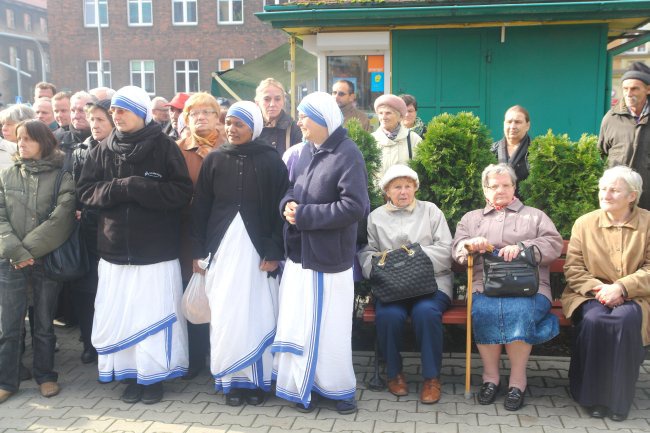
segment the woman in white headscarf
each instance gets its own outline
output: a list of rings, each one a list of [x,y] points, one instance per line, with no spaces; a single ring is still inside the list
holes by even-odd
[[[276,395],[296,403],[296,409],[306,413],[315,409],[319,395],[335,400],[337,412],[344,414],[356,412],[355,392],[356,382],[352,364],[351,339],[353,298],[354,294],[352,266],[356,249],[357,223],[369,213],[369,203],[365,163],[359,150],[342,126],[343,116],[334,98],[324,92],[315,92],[304,98],[298,107],[300,127],[305,141],[304,148],[293,166],[289,189],[279,205],[286,221],[284,234],[285,248],[288,256],[280,289],[280,305],[277,334],[271,350],[275,353],[274,365],[277,373]]]
[[[252,405],[263,404],[266,392],[270,390],[272,369],[272,356],[269,349],[276,332],[278,282],[276,278],[279,261],[284,258],[282,239],[282,220],[278,211],[279,203],[288,187],[287,170],[277,151],[258,138],[263,126],[262,113],[254,103],[245,101],[233,104],[228,110],[225,121],[226,134],[228,142],[206,156],[201,167],[192,206],[193,271],[206,274],[206,289],[211,311],[210,331],[211,353],[211,371],[214,377],[216,390],[225,392],[227,405],[238,406],[246,402]],[[198,260],[212,255],[209,270],[203,271],[198,265]]]

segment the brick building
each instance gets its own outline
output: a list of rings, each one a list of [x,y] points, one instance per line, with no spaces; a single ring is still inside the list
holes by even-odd
[[[211,72],[225,70],[254,59],[287,41],[286,34],[257,19],[254,14],[262,11],[264,5],[282,1],[272,0],[123,0],[118,1],[96,0],[48,0],[49,36],[51,42],[52,82],[62,89],[76,90],[98,86],[99,54],[95,5],[99,3],[99,16],[103,57],[104,84],[115,89],[131,84],[143,87],[152,95],[160,95],[169,98],[179,91],[210,91]]]
[[[0,63],[0,92],[2,96],[0,100],[6,104],[15,102],[17,96],[21,96],[23,101],[30,100],[33,96],[33,88],[36,83],[49,78],[49,69],[47,33],[47,21],[46,0],[0,0]],[[17,77],[16,68],[22,71],[20,80]]]

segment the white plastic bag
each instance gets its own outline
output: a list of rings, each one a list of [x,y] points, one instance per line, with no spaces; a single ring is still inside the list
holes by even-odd
[[[185,318],[190,322],[194,324],[200,324],[209,323],[211,318],[211,313],[207,296],[205,290],[205,276],[199,273],[194,273],[190,280],[182,298],[181,305],[181,310]],[[203,269],[208,267],[210,255],[207,259],[199,261],[199,266]]]

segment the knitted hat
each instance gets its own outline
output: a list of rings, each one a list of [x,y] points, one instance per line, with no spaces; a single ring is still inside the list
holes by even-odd
[[[388,168],[384,175],[380,181],[380,186],[382,190],[385,190],[388,185],[395,179],[403,177],[409,178],[415,181],[416,189],[419,189],[419,179],[417,173],[406,165],[397,164]]]
[[[239,101],[232,105],[227,112],[226,117],[236,117],[246,123],[253,133],[252,140],[256,139],[261,134],[263,126],[263,118],[259,107],[254,103],[250,101]]]
[[[631,68],[622,75],[621,81],[624,81],[628,79],[635,79],[639,80],[643,82],[647,85],[650,85],[650,69],[647,65],[642,62],[638,61],[633,63],[630,67]]]
[[[152,119],[151,101],[149,96],[144,89],[136,86],[125,86],[118,90],[113,97],[111,101],[111,107],[118,107],[132,112],[145,120],[145,124],[149,124]]]
[[[391,94],[385,94],[376,99],[374,103],[374,109],[376,113],[378,107],[382,105],[386,105],[392,108],[402,115],[402,117],[405,117],[407,113],[407,107],[405,102],[399,97],[395,95]]]
[[[334,97],[328,93],[322,92],[313,92],[303,98],[298,107],[298,111],[302,113],[319,125],[328,129],[328,134],[331,135],[343,122],[343,115]]]

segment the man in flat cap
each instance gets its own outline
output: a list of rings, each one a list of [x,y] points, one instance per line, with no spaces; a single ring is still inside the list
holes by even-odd
[[[598,144],[601,154],[607,157],[607,166],[625,165],[637,171],[642,177],[645,188],[640,198],[639,206],[650,211],[650,155],[650,125],[648,125],[650,112],[648,97],[650,93],[650,67],[641,62],[635,62],[623,75],[621,80],[624,97],[618,105],[607,112],[602,120]]]

